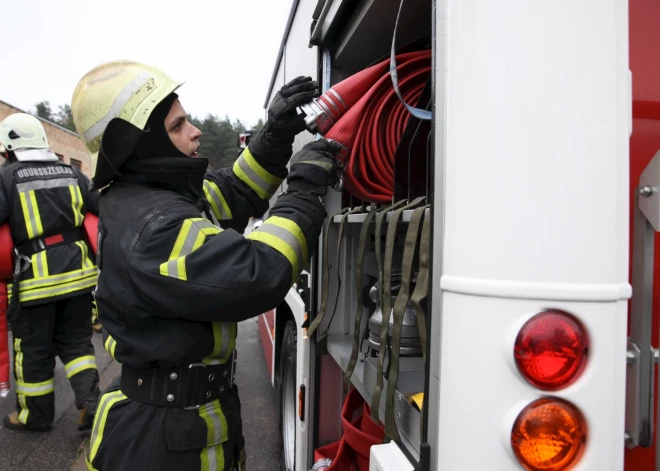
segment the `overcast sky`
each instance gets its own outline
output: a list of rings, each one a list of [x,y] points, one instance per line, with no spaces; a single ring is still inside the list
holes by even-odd
[[[292,0],[25,0],[2,2],[3,69],[0,75],[0,99],[32,113],[36,102],[49,100],[54,110],[61,104],[69,103],[76,84],[88,70],[103,62],[119,59],[137,60],[159,68],[175,80],[186,83],[178,92],[184,108],[200,118],[209,113],[241,120],[247,125],[255,124],[264,114],[263,105]]]

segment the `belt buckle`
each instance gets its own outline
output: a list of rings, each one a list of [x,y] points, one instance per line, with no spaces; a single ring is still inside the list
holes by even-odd
[[[188,369],[199,368],[206,368],[206,365],[203,363],[190,363],[192,364],[188,365]],[[195,410],[199,409],[200,405],[195,405],[193,406],[189,406],[182,408],[185,410]]]

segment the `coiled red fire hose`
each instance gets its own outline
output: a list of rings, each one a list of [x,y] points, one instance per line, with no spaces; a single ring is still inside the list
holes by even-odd
[[[365,201],[379,203],[391,202],[394,185],[394,155],[402,135],[410,119],[410,114],[398,98],[393,88],[389,71],[390,60],[387,59],[344,80],[327,91],[311,103],[301,107],[307,116],[306,121],[309,129],[343,145],[346,150],[339,156],[345,166],[344,186],[353,195]],[[432,50],[424,50],[397,55],[397,70],[400,89],[406,102],[416,104],[431,72]]]

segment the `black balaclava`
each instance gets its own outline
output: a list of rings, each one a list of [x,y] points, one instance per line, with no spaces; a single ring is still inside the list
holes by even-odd
[[[173,143],[170,138],[165,125],[165,119],[178,95],[170,94],[156,106],[151,114],[144,131],[139,131],[139,141],[134,145],[131,158],[123,165],[119,169],[120,174],[119,179],[127,182],[146,183],[172,190],[185,195],[197,202],[203,197],[202,188],[205,172],[208,165],[207,159],[189,157],[178,149]]]
[[[147,159],[169,157],[188,157],[173,144],[166,129],[165,120],[174,102],[178,97],[176,93],[171,93],[155,107],[149,118],[145,131],[139,142],[134,154],[134,159]]]

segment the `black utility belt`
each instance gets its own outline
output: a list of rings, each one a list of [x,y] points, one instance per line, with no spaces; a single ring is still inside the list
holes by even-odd
[[[129,399],[138,402],[163,407],[194,409],[209,402],[226,397],[233,385],[236,359],[235,350],[232,358],[226,364],[218,365],[208,365],[201,363],[194,363],[185,368],[175,369],[141,369],[133,368],[127,365],[122,365],[120,389]]]
[[[38,237],[27,241],[17,247],[20,254],[30,257],[36,253],[52,247],[86,240],[85,235],[82,228],[73,228],[75,229],[66,230],[59,233],[50,235],[51,236]]]

